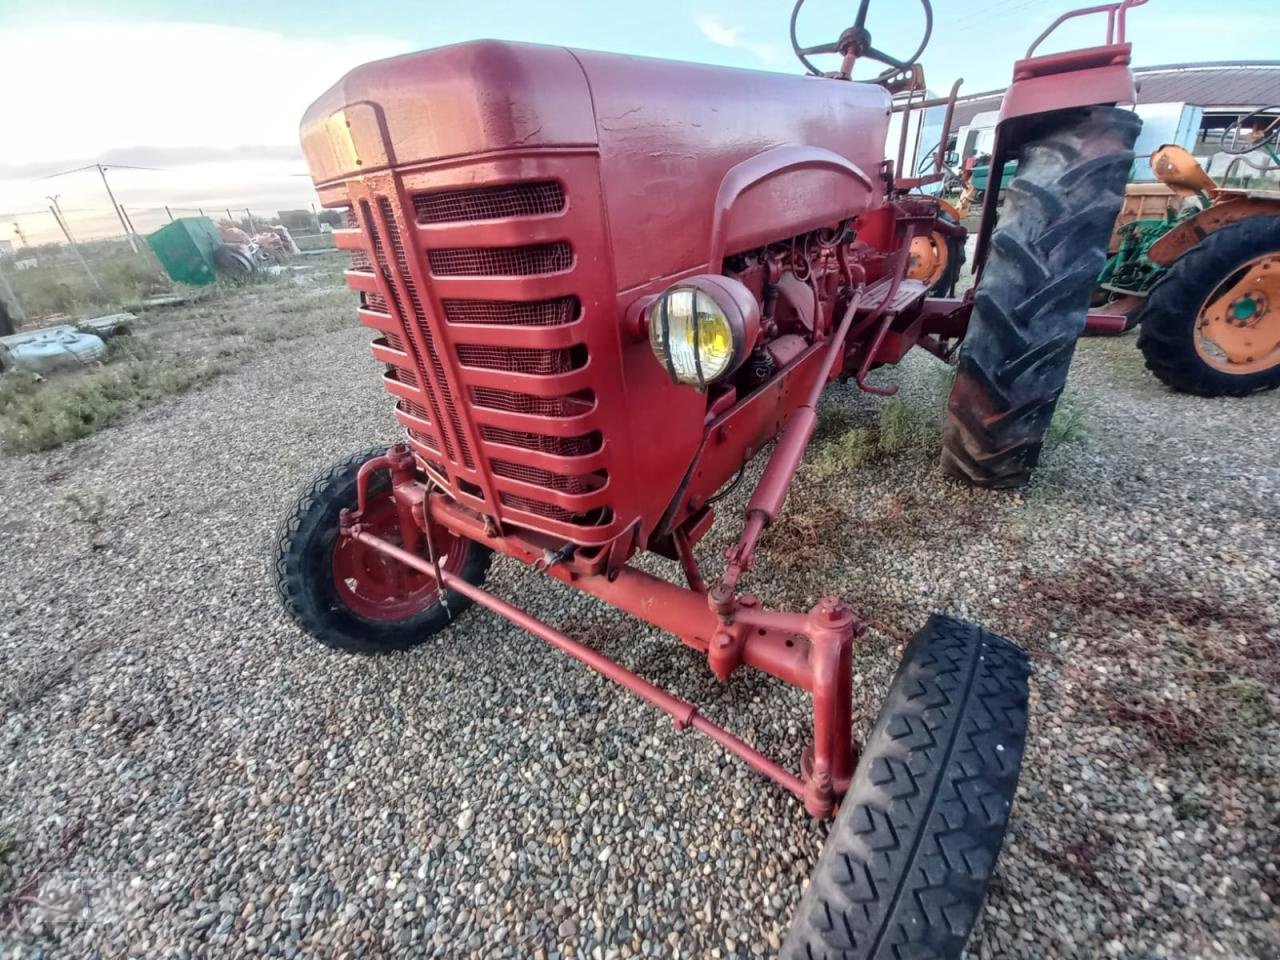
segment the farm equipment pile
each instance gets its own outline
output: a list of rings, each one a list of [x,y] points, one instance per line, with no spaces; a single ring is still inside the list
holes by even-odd
[[[1004,105],[994,156],[1020,162],[997,230],[991,206],[977,237],[978,288],[961,299],[931,296],[939,277],[919,239],[963,240],[964,230],[934,199],[916,191],[944,174],[901,177],[905,127],[896,164],[883,156],[891,114],[950,102],[925,100],[921,56],[933,25],[927,0],[920,47],[901,60],[873,45],[865,0],[839,39],[807,48],[798,41],[799,1],[791,17],[792,44],[809,78],[512,43],[477,41],[367,65],[350,73],[311,107],[303,123],[303,147],[323,205],[350,211],[336,242],[353,256],[348,274],[406,441],[357,453],[321,473],[281,524],[275,574],[284,606],[302,628],[330,647],[367,654],[408,649],[444,629],[474,602],[504,617],[710,738],[798,797],[814,818],[836,817],[783,952],[798,957],[959,956],[978,913],[1008,821],[1025,739],[1028,659],[1016,645],[969,623],[937,615],[911,640],[876,724],[859,752],[852,741],[851,651],[866,627],[854,608],[831,595],[807,611],[773,611],[747,589],[758,545],[779,513],[815,428],[822,389],[837,378],[882,395],[896,388],[868,377],[918,347],[959,363],[942,453],[945,472],[973,485],[1008,488],[1028,481],[1065,378],[1121,199],[1139,121],[1113,105],[1134,99],[1124,23],[1132,0],[1069,15],[1105,15],[1104,45],[1019,60]],[[481,586],[497,552],[673,634],[702,655],[720,680],[747,666],[804,689],[812,696],[812,738],[789,766],[765,756],[682,700]],[[706,570],[694,555],[724,491],[757,456],[765,462],[723,567]],[[644,550],[672,560],[685,583],[657,578],[629,562]],[[864,60],[885,67],[868,82],[850,79]],[[840,68],[823,75],[810,57],[838,55]]]

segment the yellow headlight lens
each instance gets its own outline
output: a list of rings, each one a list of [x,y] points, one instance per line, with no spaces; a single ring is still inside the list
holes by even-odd
[[[698,386],[713,382],[730,372],[736,354],[740,352],[741,344],[735,341],[735,331],[723,309],[704,291],[693,287],[677,285],[668,290],[649,307],[648,324],[649,341],[654,354],[677,382]]]

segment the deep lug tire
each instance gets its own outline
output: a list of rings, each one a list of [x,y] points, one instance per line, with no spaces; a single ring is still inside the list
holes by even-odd
[[[1142,328],[1138,342],[1148,368],[1164,383],[1177,391],[1204,396],[1242,396],[1280,386],[1280,361],[1266,369],[1235,372],[1210,364],[1197,348],[1197,329],[1202,305],[1248,262],[1269,251],[1275,251],[1275,260],[1280,263],[1280,216],[1254,216],[1233,223],[1211,233],[1177,259],[1152,289],[1139,318]],[[1273,304],[1269,311],[1280,311],[1280,304]]]
[[[348,652],[370,654],[398,651],[416,646],[449,625],[472,601],[452,590],[444,591],[444,604],[438,600],[432,579],[418,575],[407,579],[400,597],[388,588],[385,580],[372,579],[367,590],[348,585],[345,576],[354,579],[370,558],[352,554],[352,545],[339,543],[339,516],[342,510],[356,508],[356,476],[362,463],[385,452],[385,446],[358,452],[322,472],[306,486],[276,532],[275,582],[284,608],[298,626],[326,646]],[[484,581],[492,555],[488,547],[463,539],[449,539],[449,554],[440,559],[443,565],[475,586]],[[389,474],[382,472],[375,474],[369,487],[371,510],[384,516],[391,501]]]
[[[965,622],[936,614],[908,645],[789,932],[782,955],[789,960],[958,960],[982,905],[1010,815],[1026,738],[1029,663],[1024,652],[1011,642]]]
[[[1084,329],[1090,296],[1106,257],[1106,247],[1119,211],[1141,121],[1131,112],[1105,106],[1051,114],[1042,133],[1023,147],[977,292],[968,332],[962,344],[943,442],[942,465],[947,473],[977,487],[1018,487],[1030,481],[1078,340]]]

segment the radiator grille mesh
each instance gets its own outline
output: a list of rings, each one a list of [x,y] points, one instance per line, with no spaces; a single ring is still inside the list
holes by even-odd
[[[549,214],[561,211],[565,206],[565,197],[561,184],[554,182],[536,182],[487,187],[449,190],[418,195],[413,198],[416,215],[420,223],[464,222]]]
[[[563,418],[577,416],[590,412],[595,403],[594,393],[587,391],[561,397],[540,397],[503,389],[486,387],[472,387],[471,392],[472,400],[478,406],[510,412],[531,414],[541,416]]]
[[[607,473],[601,470],[591,474],[569,475],[561,474],[539,467],[503,459],[494,459],[490,465],[495,475],[537,486],[544,487],[570,494],[585,494],[601,488],[607,480]]]
[[[351,270],[371,273],[372,268],[368,253],[365,249],[350,250]],[[359,229],[360,225],[354,210],[348,208],[345,213],[345,225],[347,229]]]
[[[554,349],[498,347],[489,345],[462,344],[457,347],[459,360],[463,365],[476,368],[545,376],[567,373],[586,364],[585,348]]]
[[[525,276],[549,274],[563,271],[572,267],[573,255],[568,242],[559,242],[512,247],[480,247],[435,249],[427,252],[432,273],[438,276]]]
[[[586,455],[599,451],[603,444],[602,435],[597,431],[579,436],[567,437],[555,436],[485,424],[481,426],[481,435],[486,441],[567,457]]]
[[[450,323],[497,324],[528,326],[554,326],[566,324],[578,319],[581,312],[581,305],[577,297],[567,296],[554,299],[524,302],[489,300],[464,300],[450,299],[442,301],[446,318]]]

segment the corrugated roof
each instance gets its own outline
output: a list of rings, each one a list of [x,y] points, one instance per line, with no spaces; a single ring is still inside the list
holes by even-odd
[[[1205,108],[1220,107],[1260,107],[1280,105],[1280,61],[1225,61],[1221,62],[1161,65],[1135,68],[1134,72],[1139,84],[1139,103],[1185,102]],[[952,129],[968,124],[977,113],[998,109],[1004,90],[995,90],[964,97],[957,102]]]

